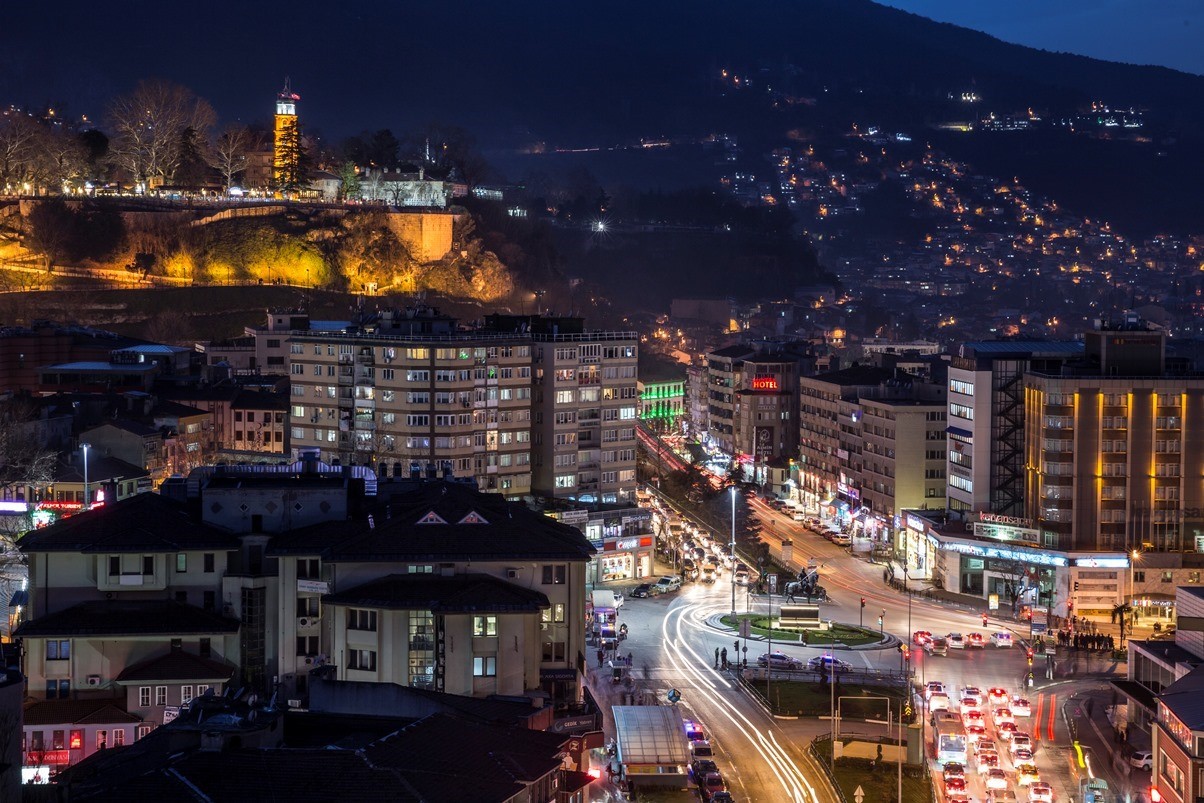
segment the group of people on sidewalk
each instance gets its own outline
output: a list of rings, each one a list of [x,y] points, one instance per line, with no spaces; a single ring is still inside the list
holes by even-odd
[[[1115,638],[1110,635],[1083,633],[1072,633],[1066,629],[1057,632],[1057,641],[1061,647],[1072,647],[1077,650],[1106,651],[1115,651]]]

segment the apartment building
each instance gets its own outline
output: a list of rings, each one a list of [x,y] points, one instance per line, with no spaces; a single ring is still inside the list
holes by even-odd
[[[374,465],[382,478],[407,474],[412,466],[450,463],[456,477],[472,477],[483,490],[496,490],[511,498],[531,494],[609,503],[630,497],[635,487],[635,432],[638,410],[636,383],[637,334],[630,332],[586,332],[583,319],[489,315],[481,327],[466,330],[431,308],[420,308],[384,313],[348,332],[297,330],[289,339],[290,413],[289,439],[294,453],[316,447],[324,460]]]
[[[1024,375],[1028,370],[1056,374],[1062,365],[1082,354],[1083,344],[1076,342],[1016,341],[967,342],[952,356],[948,373],[948,405],[947,496],[949,509],[964,516],[982,512],[1018,517],[1023,515],[1025,472],[1024,417]]]
[[[712,444],[722,452],[754,466],[795,457],[799,422],[798,378],[814,372],[816,362],[808,344],[785,341],[756,341],[752,343],[727,347],[706,355],[707,431]]]
[[[1096,328],[1086,334],[1083,358],[1063,364],[1058,372],[1030,370],[1023,381],[1025,496],[1024,516],[1033,520],[1045,547],[1069,550],[1187,552],[1204,551],[1204,489],[1190,460],[1204,445],[1204,374],[1189,372],[1183,364],[1167,365],[1164,332],[1131,317],[1096,322]]]
[[[862,504],[866,511],[864,521],[866,533],[883,538],[893,529],[893,522],[906,509],[945,509],[946,413],[943,393],[936,392],[931,399],[860,399],[860,424],[863,442],[861,475],[858,482]]]
[[[453,321],[428,309],[397,317],[387,315],[358,332],[294,331],[289,339],[290,409],[289,440],[294,454],[313,448],[328,462],[374,465],[381,477],[408,475],[411,465],[451,463],[455,476],[475,478],[479,487],[514,497],[532,492],[533,365],[531,336],[480,330],[460,331]]]

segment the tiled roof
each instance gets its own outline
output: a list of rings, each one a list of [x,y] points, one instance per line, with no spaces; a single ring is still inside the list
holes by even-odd
[[[38,726],[74,724],[122,724],[143,722],[140,718],[129,713],[118,704],[124,700],[110,699],[70,699],[66,700],[40,700],[27,705],[24,710],[24,724]]]
[[[506,560],[587,560],[596,552],[581,531],[533,511],[520,503],[510,503],[498,494],[483,493],[458,482],[432,481],[422,483],[416,490],[399,496],[387,511],[376,511],[373,526],[366,522],[336,522],[308,527],[274,537],[268,553],[320,555],[330,562],[350,561],[463,560],[489,561]],[[459,523],[474,512],[484,523]],[[432,513],[445,523],[419,524]]]
[[[421,574],[393,574],[356,587],[324,596],[324,604],[401,609],[420,609],[440,613],[459,613],[466,612],[489,613],[535,612],[550,605],[544,593],[530,590],[487,575],[471,574],[444,576]]]
[[[126,668],[113,680],[118,683],[128,683],[146,681],[198,681],[227,682],[233,675],[236,669],[232,664],[204,658],[182,650],[172,650],[166,654],[137,663]]]
[[[102,600],[81,603],[64,610],[42,616],[18,626],[13,636],[28,637],[169,635],[213,635],[237,633],[240,625],[239,621],[205,611],[197,607],[169,600]]]
[[[93,453],[88,456],[88,481],[90,485],[107,481],[124,480],[149,476],[148,471],[114,457],[100,456]],[[84,479],[82,463],[60,461],[56,464],[54,482],[83,483]]]
[[[89,553],[156,552],[173,552],[195,550],[231,551],[240,547],[237,538],[228,532],[198,522],[189,516],[178,503],[154,493],[143,493],[87,512],[62,519],[45,528],[30,532],[18,543],[24,553],[64,551]]]

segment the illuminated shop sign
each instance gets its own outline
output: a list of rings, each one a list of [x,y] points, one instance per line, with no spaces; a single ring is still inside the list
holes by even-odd
[[[751,387],[753,390],[772,391],[779,391],[779,385],[778,379],[773,377],[754,377],[751,381]]]
[[[941,545],[942,549],[976,557],[991,558],[1048,566],[1068,566],[1067,556],[1042,552],[1018,550],[957,542],[946,542]]]
[[[1002,525],[1023,528],[1033,528],[1033,523],[1032,519],[995,514],[983,512],[980,514],[979,521],[985,523]]]
[[[907,529],[923,532],[925,528],[923,521],[919,517],[907,513],[906,518]]]
[[[1129,562],[1127,558],[1121,557],[1092,557],[1088,558],[1075,558],[1072,564],[1077,567],[1090,568],[1129,568]]]

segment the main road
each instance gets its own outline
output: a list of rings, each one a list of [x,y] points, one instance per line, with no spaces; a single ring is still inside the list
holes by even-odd
[[[732,608],[731,573],[725,570],[715,584],[687,583],[680,592],[644,599],[627,598],[619,618],[629,626],[629,637],[621,648],[632,653],[636,679],[663,699],[671,687],[681,691],[683,714],[700,720],[714,737],[718,763],[736,800],[829,803],[835,799],[822,770],[806,750],[811,738],[829,729],[827,721],[775,719],[726,672],[715,667],[715,649],[726,649],[734,662],[736,634],[716,625],[716,618]],[[883,631],[909,644],[914,630],[926,630],[935,634],[1010,631],[1019,642],[1030,634],[1016,623],[992,619],[984,629],[980,613],[902,594],[883,583],[882,568],[855,557],[756,500],[749,501],[761,523],[761,537],[779,559],[784,539],[793,539],[792,569],[814,560],[830,600],[820,608],[823,618],[840,622],[875,627],[883,616]],[[1070,745],[1062,710],[1071,696],[1099,677],[1045,679],[1043,661],[1039,656],[1034,667],[1035,687],[1024,692],[1024,679],[1029,670],[1024,647],[951,650],[946,657],[911,651],[911,667],[919,684],[935,680],[947,684],[955,711],[958,701],[955,690],[965,686],[1000,687],[1029,697],[1032,715],[1016,720],[1020,730],[1030,732],[1040,746],[1035,759],[1044,779],[1054,784],[1060,800],[1078,791],[1067,761]],[[855,666],[883,670],[898,670],[905,665],[899,648],[843,650],[838,656]],[[777,611],[781,596],[750,595],[737,586],[736,610]],[[803,660],[824,653],[823,649],[774,641],[773,647]],[[750,667],[769,646],[758,639],[747,642]],[[881,733],[881,726],[845,723],[841,732]],[[715,540],[726,542],[725,533],[714,533]],[[1084,670],[1107,669],[1098,662]]]

